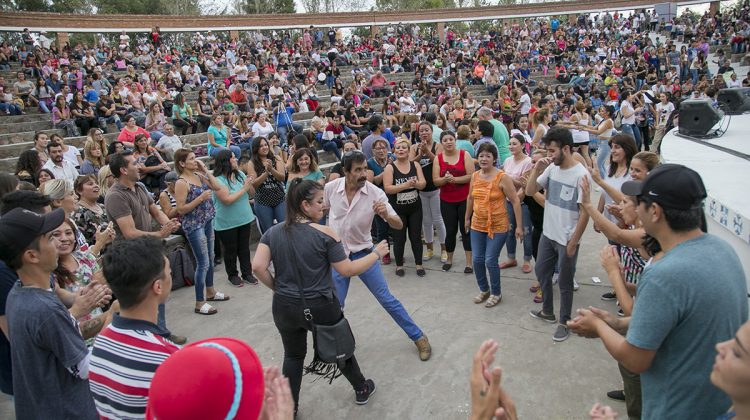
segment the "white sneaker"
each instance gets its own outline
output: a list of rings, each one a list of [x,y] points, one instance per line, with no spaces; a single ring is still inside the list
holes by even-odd
[[[559,275],[559,273],[554,273],[552,279],[552,284],[555,285],[558,283]]]
[[[578,291],[580,287],[580,286],[574,278],[573,283],[573,289],[574,291]]]

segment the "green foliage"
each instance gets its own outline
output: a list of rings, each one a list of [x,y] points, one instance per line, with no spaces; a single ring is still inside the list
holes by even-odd
[[[236,8],[239,13],[254,14],[269,14],[296,13],[295,4],[294,0],[241,0],[236,3]]]
[[[18,11],[41,12],[74,13],[92,13],[92,4],[90,0],[14,0],[7,3],[7,7],[3,6],[2,10],[10,11],[13,10]]]
[[[375,10],[382,11],[416,10],[423,9],[448,8],[457,7],[453,0],[376,0],[375,5]]]

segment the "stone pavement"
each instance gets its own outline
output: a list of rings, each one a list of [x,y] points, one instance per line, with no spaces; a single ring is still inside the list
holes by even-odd
[[[407,245],[406,278],[395,277],[393,265],[383,267],[394,295],[399,298],[419,326],[426,332],[433,346],[433,357],[425,363],[418,359],[416,348],[361,283],[353,279],[348,298],[346,312],[357,340],[357,358],[364,374],[376,382],[377,392],[366,406],[354,405],[354,393],[343,376],[331,384],[308,377],[303,378],[299,419],[459,419],[468,417],[470,396],[468,384],[472,355],[484,339],[493,338],[500,343],[496,364],[503,367],[503,383],[515,400],[521,419],[583,419],[595,402],[611,404],[622,416],[625,411],[624,404],[606,399],[606,391],[622,387],[618,369],[599,341],[572,336],[562,344],[551,341],[555,326],[529,317],[529,310],[538,308],[528,290],[532,276],[521,273],[520,266],[501,271],[503,302],[491,310],[472,303],[472,299],[478,291],[474,276],[463,274],[464,255],[459,244],[451,273],[441,273],[439,257],[426,262],[427,277],[416,277],[410,251]],[[188,336],[191,341],[217,336],[231,336],[250,342],[265,365],[281,365],[283,357],[282,345],[271,315],[271,291],[261,285],[233,288],[227,280],[222,264],[215,271],[217,289],[233,296],[230,301],[215,304],[220,312],[212,317],[193,314],[193,288],[178,289],[169,297],[167,315],[168,325],[175,333]],[[574,308],[593,305],[614,311],[614,302],[601,302],[600,295],[608,290],[606,276],[599,264],[598,252],[607,242],[589,226],[584,237],[578,263],[577,279],[581,286],[574,296]],[[0,418],[12,418],[10,404],[4,400],[0,405]],[[593,284],[591,276],[599,276],[603,283]],[[312,344],[309,339],[308,362]]]

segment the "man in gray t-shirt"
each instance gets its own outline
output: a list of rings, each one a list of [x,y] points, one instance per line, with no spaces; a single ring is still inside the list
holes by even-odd
[[[6,311],[11,347],[12,364],[19,368],[14,370],[13,385],[16,416],[20,419],[53,419],[57,418],[98,419],[88,381],[88,367],[90,354],[78,329],[77,323],[54,292],[50,288],[50,275],[57,266],[58,254],[52,232],[64,223],[65,215],[61,208],[44,215],[17,208],[5,214],[0,221],[0,257],[12,269],[16,271],[20,279],[13,287],[8,295]]]

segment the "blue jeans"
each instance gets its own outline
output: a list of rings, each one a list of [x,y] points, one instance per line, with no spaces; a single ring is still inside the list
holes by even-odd
[[[286,211],[285,202],[282,202],[275,207],[269,207],[256,202],[254,208],[255,214],[259,221],[261,233],[264,233],[274,225],[274,219],[279,223],[285,221]]]
[[[203,227],[186,234],[187,239],[190,245],[196,259],[195,287],[196,301],[200,302],[205,300],[204,289],[213,287],[213,270],[214,248],[214,234],[212,222],[209,220]]]
[[[692,81],[692,82],[694,85],[698,83],[699,76],[698,71],[697,69],[690,69],[689,71],[691,75]]]
[[[480,291],[485,292],[490,291],[492,295],[501,295],[500,270],[498,259],[501,251],[506,239],[508,232],[502,233],[494,233],[493,238],[489,238],[488,234],[483,232],[479,232],[472,229],[470,232],[473,256],[473,267]],[[488,286],[487,272],[489,272],[489,284]]]
[[[248,142],[237,143],[235,144],[241,151],[243,153],[248,150],[248,154],[251,153],[252,145],[252,141],[248,141]]]
[[[290,129],[297,133],[302,133],[303,129],[302,125],[298,123],[293,123],[290,125],[285,125],[279,124],[277,127],[277,132],[279,135],[280,145],[286,144],[288,141],[288,134]]]
[[[602,139],[599,141],[599,145],[597,153],[597,167],[602,178],[606,177],[607,172],[606,167],[609,157],[611,149],[609,143],[609,139]]]
[[[621,128],[622,133],[631,135],[634,139],[638,150],[640,150],[642,141],[639,127],[634,124],[623,124]]]
[[[340,160],[342,156],[341,152],[339,148],[340,146],[338,145],[342,142],[338,139],[334,139],[336,140],[327,140],[323,141],[322,145],[322,149],[325,151],[334,153],[336,157]]]
[[[235,145],[229,145],[229,150],[234,154],[235,158],[240,159],[241,155],[241,148]],[[224,147],[219,146],[221,147],[212,147],[210,154],[211,157],[215,157],[216,154],[221,150],[225,150],[228,148]]]
[[[394,320],[404,331],[411,340],[415,341],[423,336],[422,330],[416,325],[399,300],[394,297],[390,292],[379,262],[375,262],[368,270],[358,276],[364,283],[373,295]],[[350,284],[350,277],[344,277],[332,268],[332,273],[339,301],[343,309]],[[366,256],[372,252],[368,249],[348,255],[351,260],[356,260]]]
[[[165,134],[159,131],[151,131],[150,134],[153,145],[155,146],[158,142]]]
[[[38,104],[39,108],[42,112],[47,114],[51,112],[45,101],[41,100],[40,100]]]
[[[524,261],[531,261],[533,252],[531,238],[532,224],[530,214],[528,208],[525,204],[521,203],[523,228],[524,232],[523,240],[524,256]],[[516,255],[516,249],[517,241],[515,236],[516,222],[513,206],[510,202],[506,202],[507,213],[510,221],[510,232],[506,240],[508,259],[515,259]]]

